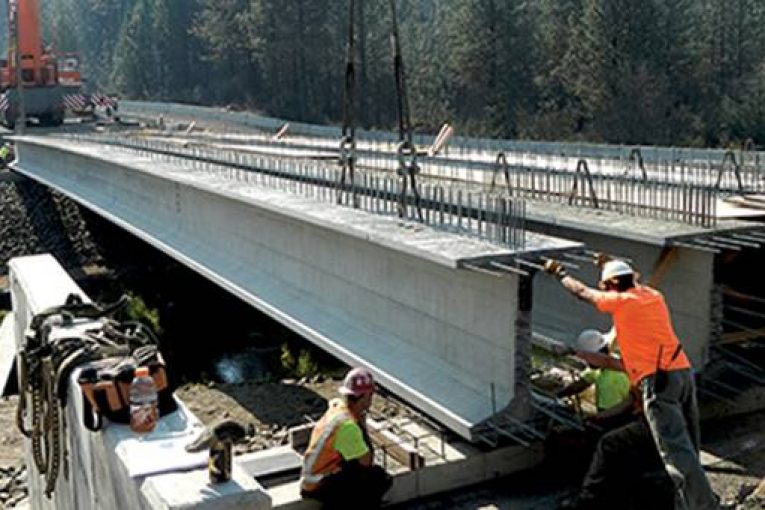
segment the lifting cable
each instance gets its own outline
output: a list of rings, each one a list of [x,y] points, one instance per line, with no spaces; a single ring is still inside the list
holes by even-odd
[[[355,34],[355,23],[356,17],[355,0],[349,0],[348,37],[346,60],[344,95],[343,104],[343,120],[340,144],[339,163],[342,168],[337,198],[337,204],[342,204],[343,194],[347,190],[346,177],[348,177],[352,195],[352,203],[354,208],[358,208],[359,204],[354,179],[356,156],[356,144],[355,133],[356,129],[354,116],[355,110],[356,90],[355,59],[356,55]]]
[[[390,0],[391,14],[391,38],[393,50],[398,122],[399,126],[399,140],[397,151],[399,166],[397,172],[401,179],[401,187],[399,192],[398,209],[398,215],[402,218],[406,217],[407,197],[407,184],[411,185],[412,192],[419,221],[423,221],[420,198],[416,183],[416,175],[420,170],[417,161],[417,152],[413,142],[411,119],[404,71],[403,58],[400,45],[396,7],[396,0]]]

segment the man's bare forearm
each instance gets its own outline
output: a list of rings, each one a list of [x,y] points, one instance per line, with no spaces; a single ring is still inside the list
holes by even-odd
[[[570,276],[565,276],[559,280],[565,289],[576,297],[584,301],[594,305],[598,291],[598,290],[589,287],[580,281]]]

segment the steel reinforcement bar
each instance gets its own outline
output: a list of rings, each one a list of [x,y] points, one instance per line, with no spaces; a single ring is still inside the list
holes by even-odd
[[[461,160],[458,177],[451,169],[438,173],[425,160],[421,176],[430,183],[419,190],[425,199],[422,206],[429,210],[443,210],[459,217],[466,215],[477,218],[481,215],[475,209],[477,204],[491,202],[497,197],[514,198],[562,203],[577,207],[593,208],[628,215],[714,228],[717,217],[717,199],[726,193],[718,187],[684,181],[647,178],[637,174],[591,172],[587,161],[579,160],[575,171],[560,170],[541,166],[508,164],[506,155],[501,154],[494,163]],[[320,166],[305,154],[290,157],[278,142],[273,142],[273,155],[263,152],[251,153],[245,149],[212,147],[194,144],[183,145],[153,138],[108,135],[104,136],[74,135],[77,139],[188,159],[208,162],[256,172],[272,172],[291,179],[291,168],[310,165],[329,169],[326,161]],[[394,175],[395,159],[388,154],[371,152],[359,154],[360,167],[366,169],[355,183],[346,185],[351,195],[384,196],[398,192],[397,180],[386,178]],[[317,182],[323,186],[336,186],[335,182]],[[415,206],[413,195],[409,200],[410,206]],[[373,189],[379,179],[381,189]]]
[[[525,228],[526,204],[523,199],[485,191],[467,191],[458,186],[438,183],[421,183],[417,185],[417,196],[411,188],[405,189],[405,209],[400,211],[401,181],[395,174],[366,171],[358,172],[356,180],[343,188],[339,185],[341,168],[324,163],[201,148],[185,148],[152,140],[82,135],[66,135],[67,139],[78,142],[104,144],[196,170],[212,173],[242,182],[278,189],[312,198],[321,202],[353,207],[375,214],[388,215],[398,214],[408,220],[418,221],[434,228],[481,239],[491,243],[522,251],[526,242]]]

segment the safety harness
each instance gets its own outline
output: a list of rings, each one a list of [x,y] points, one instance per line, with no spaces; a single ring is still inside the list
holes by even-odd
[[[17,426],[23,435],[30,440],[33,459],[40,475],[45,477],[45,496],[51,498],[63,462],[64,476],[68,478],[68,473],[65,408],[67,404],[68,384],[73,371],[91,361],[109,359],[132,360],[136,363],[146,363],[152,359],[161,362],[155,334],[145,325],[134,321],[118,322],[109,317],[129,302],[126,295],[112,305],[102,307],[93,303],[85,303],[77,294],[69,294],[64,305],[48,309],[34,316],[25,335],[25,341],[17,356],[20,394],[16,417]],[[91,402],[83,386],[84,422],[89,429],[98,430],[101,425],[100,419],[95,420]],[[163,368],[161,376],[166,380]]]

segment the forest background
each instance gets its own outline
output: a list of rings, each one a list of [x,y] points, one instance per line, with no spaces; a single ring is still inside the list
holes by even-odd
[[[419,131],[435,132],[445,120],[455,125],[459,134],[507,138],[730,147],[751,138],[757,145],[765,145],[765,0],[398,0],[398,16],[414,124]],[[80,52],[90,87],[126,98],[242,107],[268,115],[311,122],[335,124],[341,121],[349,2],[338,0],[40,0],[46,39],[58,50]],[[358,122],[364,127],[390,129],[395,125],[395,89],[390,41],[391,17],[386,0],[357,0],[357,78],[360,106]]]

